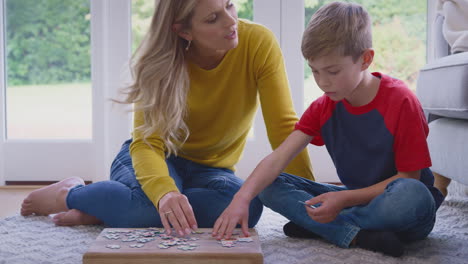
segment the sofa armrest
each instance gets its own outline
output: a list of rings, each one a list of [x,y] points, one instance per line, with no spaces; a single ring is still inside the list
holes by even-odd
[[[437,59],[423,67],[420,71],[419,77],[417,83],[417,94],[420,101],[425,112],[438,116],[464,119],[468,119],[468,52],[464,52]]]

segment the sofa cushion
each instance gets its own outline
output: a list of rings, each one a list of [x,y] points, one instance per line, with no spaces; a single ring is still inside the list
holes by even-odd
[[[444,57],[450,54],[450,47],[445,38],[443,34],[443,29],[442,31],[444,20],[445,19],[443,15],[439,13],[437,13],[434,25],[433,35],[433,39],[432,40],[434,44],[433,46],[434,52],[434,58],[439,58]]]
[[[438,116],[468,119],[468,52],[451,55],[437,59],[423,67],[419,74],[417,85],[417,95],[425,111]]]
[[[447,118],[440,118],[429,123],[430,132],[427,140],[432,161],[432,166],[431,168],[433,171],[464,184],[468,185],[468,163],[466,159],[468,155],[468,120]]]

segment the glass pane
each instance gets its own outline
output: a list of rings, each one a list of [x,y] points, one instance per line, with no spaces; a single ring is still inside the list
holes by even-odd
[[[348,0],[345,2],[355,2],[364,6],[369,13],[372,19],[373,43],[375,54],[374,60],[370,68],[372,72],[376,71],[381,72],[402,80],[408,85],[411,90],[415,91],[417,78],[420,70],[426,62],[426,33],[427,11],[427,0],[416,0],[412,1],[410,6],[406,1],[396,0]],[[308,107],[311,102],[323,94],[316,84],[309,68],[305,62],[305,80],[304,84],[305,90],[305,95],[304,106]],[[330,0],[304,0],[305,8],[305,26],[315,11],[321,6],[332,1]]]
[[[252,21],[253,19],[253,0],[234,0],[233,2],[235,5],[238,13],[238,17],[241,18],[247,19]]]
[[[46,1],[28,0],[6,0],[6,49],[7,87],[6,91],[7,135],[8,139],[89,139],[92,135],[92,108],[90,51],[90,7],[89,0],[50,0]]]
[[[138,46],[142,40],[144,36],[148,30],[151,22],[151,18],[154,11],[154,7],[155,1],[153,0],[132,0],[132,51],[135,51]]]

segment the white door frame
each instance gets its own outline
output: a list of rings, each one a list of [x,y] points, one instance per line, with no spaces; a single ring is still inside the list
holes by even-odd
[[[279,42],[284,56],[294,107],[300,117],[304,111],[304,64],[302,54],[300,49],[304,27],[304,0],[254,0],[254,21],[264,25],[273,31]],[[237,167],[237,176],[244,178],[248,177],[260,160],[271,152],[271,147],[268,141],[263,118],[259,109],[255,119],[254,128],[254,138],[248,140],[243,156]],[[308,149],[315,175],[317,180],[328,182],[337,182],[338,180],[334,166],[328,153],[324,147],[310,146]]]
[[[261,112],[261,108],[259,106],[253,125],[254,134],[253,138],[248,138],[241,160],[236,165],[236,175],[241,178],[246,179],[261,160],[264,157],[271,152],[271,146],[268,139],[263,117]],[[266,26],[274,33],[278,41],[281,43],[281,26],[280,22],[281,12],[281,0],[253,0],[253,20],[256,22]]]
[[[92,139],[88,140],[6,140],[5,106],[3,102],[0,111],[0,184],[3,185],[7,181],[56,181],[72,176],[78,176],[90,181],[108,180],[110,163],[123,140],[130,137],[130,115],[117,107],[113,107],[108,98],[118,98],[117,90],[122,87],[128,77],[124,70],[128,63],[131,51],[131,0],[90,0],[91,8],[91,33],[92,63],[93,126]],[[5,0],[0,0],[0,11],[3,19],[0,24],[0,101],[5,102],[6,83],[5,78],[6,74],[5,69],[6,54],[4,45],[5,41]]]
[[[111,163],[124,140],[130,138],[131,127],[131,114],[127,111],[130,106],[111,103],[110,99],[123,99],[119,91],[130,81],[129,66],[129,61],[131,57],[131,0],[92,0],[91,11],[99,14],[101,19],[92,24],[92,66],[93,78],[92,78],[94,97],[93,106],[96,110],[92,112],[95,123],[93,133],[94,137],[98,143],[96,147],[96,163],[101,165],[96,171],[93,181],[100,181],[109,179],[109,170]]]
[[[5,157],[4,152],[3,142],[5,141],[5,121],[3,117],[5,117],[6,109],[4,102],[5,102],[5,83],[6,85],[5,76],[5,60],[2,58],[5,58],[5,48],[4,43],[5,43],[4,39],[5,33],[4,27],[6,19],[4,15],[4,1],[2,0],[0,3],[0,15],[1,13],[0,20],[1,18],[0,25],[0,103],[1,101],[0,108],[0,186],[5,185],[4,161]]]

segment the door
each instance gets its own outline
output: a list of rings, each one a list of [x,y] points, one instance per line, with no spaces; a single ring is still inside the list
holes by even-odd
[[[56,181],[72,176],[79,176],[88,181],[96,181],[108,179],[110,163],[121,142],[130,136],[129,115],[111,103],[110,98],[118,99],[118,89],[123,87],[125,79],[128,75],[122,74],[130,56],[130,41],[121,41],[130,39],[130,0],[52,0],[39,2],[32,0],[0,0],[0,7],[0,66],[0,161],[0,183],[9,184]]]

